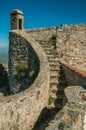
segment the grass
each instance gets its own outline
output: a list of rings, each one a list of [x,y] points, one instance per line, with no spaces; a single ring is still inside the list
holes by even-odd
[[[23,62],[19,62],[21,63],[17,64],[16,68],[15,66],[14,76],[16,76],[18,78],[22,78],[26,75],[27,71],[28,68],[27,63]]]
[[[54,99],[50,97],[49,97],[48,101],[48,105],[51,105],[54,101]]]
[[[32,77],[34,75],[35,71],[33,70],[29,73],[29,77]]]

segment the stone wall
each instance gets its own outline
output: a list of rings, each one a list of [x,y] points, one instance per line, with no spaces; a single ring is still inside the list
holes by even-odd
[[[37,55],[36,54],[34,50],[31,46],[29,42],[28,42],[21,36],[17,34],[15,34],[11,32],[10,31],[9,50],[9,69],[10,67],[9,72],[10,70],[9,74],[10,88],[11,93],[16,93],[26,89],[27,88],[33,83],[39,71],[40,67],[40,62]]]
[[[14,43],[17,37],[18,39],[20,37],[23,41],[25,38],[27,42],[30,43],[30,44],[36,53],[40,62],[40,69],[38,74],[34,82],[31,86],[30,88],[26,89],[26,90],[14,95],[6,97],[0,99],[0,112],[1,110],[0,119],[0,129],[3,130],[30,130],[32,129],[40,114],[42,110],[42,109],[46,107],[48,102],[49,82],[50,82],[49,75],[49,67],[47,59],[45,54],[43,50],[38,43],[34,42],[35,41],[29,38],[20,32],[21,33],[20,35],[18,31],[11,31],[11,36],[15,37]],[[15,56],[15,63],[17,62]],[[24,36],[24,39],[21,38]],[[13,61],[12,58],[11,60]],[[15,65],[14,63],[13,65]],[[11,67],[10,69],[12,69]],[[18,37],[17,36],[18,34]],[[14,45],[15,47],[15,44]]]
[[[78,68],[71,66],[73,65],[66,64],[62,62],[61,63],[62,67],[64,71],[66,78],[67,81],[69,85],[76,85],[74,86],[78,85],[84,87],[86,90],[86,71],[80,70],[82,69],[76,69]]]
[[[85,52],[86,48],[86,24],[72,24],[68,25],[61,25],[56,27],[48,28],[34,29],[30,30],[26,30],[27,33],[33,38],[40,43],[42,42],[46,42],[46,44],[49,44],[52,37],[52,36],[56,36],[56,51],[57,57],[58,57],[64,60],[68,63],[76,66],[79,63],[76,63],[80,60],[82,60],[86,59],[86,50]]]
[[[60,51],[62,55],[62,59],[68,63],[78,67],[78,63],[76,63],[80,60],[82,60],[86,59],[86,36],[85,37],[86,33],[86,24],[76,24],[74,25],[64,25],[58,28],[57,35],[57,49],[58,47],[57,51],[59,48],[59,53]]]

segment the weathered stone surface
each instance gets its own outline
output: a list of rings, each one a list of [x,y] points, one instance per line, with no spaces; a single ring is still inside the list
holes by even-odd
[[[86,71],[80,70],[82,69],[76,69],[78,68],[71,66],[73,65],[66,64],[62,62],[61,62],[65,75],[69,85],[80,85],[84,87],[86,90]],[[84,101],[85,99],[85,93],[83,93],[83,97],[82,97]]]
[[[11,29],[14,30],[18,29],[22,30],[24,25],[22,24],[24,24],[24,20],[23,13],[21,10],[15,9],[13,11],[12,9],[11,16]]]

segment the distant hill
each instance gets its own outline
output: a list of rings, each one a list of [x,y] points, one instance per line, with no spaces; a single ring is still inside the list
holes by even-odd
[[[0,63],[4,63],[7,64],[8,62],[8,49],[6,48],[0,48]]]

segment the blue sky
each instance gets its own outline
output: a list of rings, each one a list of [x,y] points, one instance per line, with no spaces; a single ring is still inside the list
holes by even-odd
[[[9,38],[8,40],[10,28],[10,14],[13,9],[18,9],[23,11],[24,15],[24,28],[28,29],[33,28],[47,27],[52,26],[57,26],[63,24],[83,23],[86,23],[86,0],[0,0],[0,34],[0,48],[5,47],[7,48],[9,43]]]

